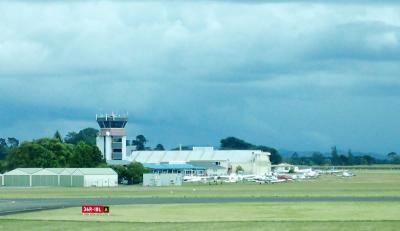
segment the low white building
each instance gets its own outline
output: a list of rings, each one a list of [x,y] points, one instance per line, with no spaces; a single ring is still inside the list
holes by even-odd
[[[78,168],[71,174],[72,176],[72,181],[76,181],[75,185],[80,185],[84,187],[114,187],[118,186],[118,176],[116,172],[112,169],[110,168]]]
[[[160,173],[159,173],[145,173],[147,174],[143,174],[143,186],[181,186],[183,181],[183,175],[181,174]]]
[[[113,169],[109,168],[18,168],[8,172],[3,175],[3,186],[22,187],[54,187],[58,186],[65,187],[113,187],[118,185],[118,175]]]
[[[294,173],[296,167],[297,170],[298,168],[296,166],[286,163],[279,163],[281,164],[273,165],[272,166],[272,171],[276,173],[289,173],[291,169]]]
[[[210,162],[215,162],[217,166],[220,166],[227,169],[227,175],[234,172],[239,165],[243,168],[243,174],[248,174],[261,175],[270,174],[271,170],[271,165],[269,157],[270,153],[259,150],[215,150],[211,147],[194,147],[193,150],[159,151],[133,151],[125,156],[123,156],[123,160],[131,162],[136,161],[144,164],[148,163],[179,162],[199,162],[203,161]]]

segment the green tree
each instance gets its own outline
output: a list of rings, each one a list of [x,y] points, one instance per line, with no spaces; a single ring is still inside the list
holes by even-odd
[[[53,137],[56,141],[57,140],[62,143],[63,141],[62,137],[59,131],[57,130],[54,135]]]
[[[6,169],[6,164],[5,160],[0,160],[0,173],[2,173],[6,172],[7,168]]]
[[[355,159],[353,154],[352,153],[351,149],[348,150],[347,160],[347,164],[350,165],[354,165],[355,163]]]
[[[235,137],[228,137],[224,139],[221,139],[220,144],[220,149],[225,150],[259,150],[270,153],[270,160],[272,164],[278,164],[282,162],[282,157],[276,149],[274,148],[262,145],[257,146]]]
[[[235,137],[228,137],[224,139],[221,139],[220,142],[220,149],[225,150],[248,150],[253,149],[253,145]]]
[[[139,135],[137,136],[136,137],[136,141],[140,142],[141,143],[146,144],[148,141],[145,137],[144,135]]]
[[[90,127],[79,131],[78,133],[74,132],[69,132],[64,139],[66,143],[74,144],[78,144],[81,141],[85,142],[86,144],[93,145],[93,146],[96,145],[96,138],[99,131],[97,129],[91,128]]]
[[[59,141],[60,140],[43,138],[36,141],[36,142],[54,154],[56,159],[56,163],[53,167],[68,167],[70,163],[72,157],[73,149],[74,145],[59,142]]]
[[[241,167],[243,166],[238,165],[236,168],[235,173],[236,171],[236,175],[237,174],[244,171],[245,170]]]
[[[340,158],[338,154],[336,146],[333,146],[331,152],[331,164],[334,165],[340,165]]]
[[[315,152],[313,153],[311,158],[313,163],[317,165],[324,165],[325,163],[325,158],[323,154],[319,152]]]
[[[8,137],[7,140],[8,145],[10,148],[14,148],[19,146],[19,140],[13,137]]]
[[[373,156],[367,155],[363,155],[362,157],[365,161],[367,165],[370,165],[375,163],[375,158],[371,157]]]
[[[136,146],[136,150],[144,150],[146,149],[145,144],[147,143],[147,139],[143,136],[145,135],[138,135],[137,137],[136,135],[136,140],[134,140],[133,139],[132,144]]]
[[[68,132],[64,139],[65,142],[68,143],[73,144],[77,144],[79,142],[80,138],[78,135],[78,133],[74,132]]]
[[[84,142],[85,141],[80,141],[75,147],[74,145],[73,154],[71,160],[71,167],[95,167],[99,165],[100,164],[105,162],[102,157],[102,155],[99,149],[95,146],[90,145]]]
[[[295,165],[299,165],[300,163],[300,158],[297,152],[294,152],[291,156],[290,160],[291,164]]]
[[[147,172],[147,171],[144,167],[140,162],[133,162],[126,166],[126,173],[128,181],[131,184],[137,184],[143,182],[143,174]]]
[[[0,160],[1,160],[5,159],[8,154],[9,149],[7,144],[4,138],[0,138]]]
[[[387,154],[388,157],[390,161],[392,161],[396,158],[397,154],[396,152],[391,152]]]
[[[154,150],[159,150],[160,151],[165,150],[164,146],[161,144],[157,144]]]
[[[387,155],[389,159],[390,163],[395,164],[400,164],[400,157],[397,153],[393,152],[388,153]]]
[[[118,176],[118,182],[122,182],[124,180],[128,180],[129,176],[128,178],[127,170],[126,166],[120,165],[111,165],[113,166],[109,166],[116,172],[117,172]]]
[[[6,140],[4,138],[0,138],[0,146],[7,146]]]
[[[43,138],[41,139],[22,143],[19,147],[11,149],[9,154],[7,157],[7,169],[13,169],[19,167],[44,167],[42,168],[51,167],[67,167],[69,163],[72,153],[72,146],[68,144],[64,144],[54,139]]]
[[[282,157],[279,153],[275,148],[273,148],[266,146],[256,146],[251,149],[256,149],[260,150],[264,152],[268,152],[272,155],[270,155],[270,160],[272,164],[278,164],[282,162]]]
[[[342,165],[348,165],[348,160],[347,156],[346,156],[342,154],[340,155],[339,156],[339,164]]]
[[[31,165],[31,160],[30,156],[32,155],[32,151],[30,150],[35,150],[35,147],[31,147],[33,146],[33,144],[27,143],[23,143],[19,148],[10,150],[10,151],[6,159],[7,167],[5,167],[9,170],[20,167],[35,167]]]

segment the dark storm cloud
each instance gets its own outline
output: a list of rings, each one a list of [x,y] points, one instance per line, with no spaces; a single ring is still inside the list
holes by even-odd
[[[326,149],[335,144],[355,149],[389,151],[397,146],[389,137],[397,135],[395,115],[399,115],[397,99],[399,90],[400,19],[398,3],[388,1],[384,3],[348,1],[329,3],[318,1],[266,1],[216,2],[212,1],[192,2],[174,1],[168,4],[158,1],[91,1],[53,2],[7,1],[0,3],[0,68],[1,116],[8,125],[1,131],[0,136],[11,134],[27,139],[52,134],[56,127],[64,132],[95,125],[94,118],[95,113],[129,112],[130,122],[127,130],[132,137],[141,132],[151,140],[173,146],[180,143],[215,144],[224,136],[235,135],[253,142],[280,147],[304,149]],[[351,130],[349,134],[337,130],[338,125]],[[385,130],[386,137],[377,137],[378,130]],[[368,146],[375,139],[382,144]],[[370,123],[377,124],[371,133]],[[376,112],[370,108],[380,108]]]

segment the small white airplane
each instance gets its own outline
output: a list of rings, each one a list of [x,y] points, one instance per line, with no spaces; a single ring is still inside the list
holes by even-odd
[[[338,171],[332,174],[339,177],[351,177],[356,175],[351,172],[347,170],[340,170],[342,171]]]
[[[275,183],[280,183],[285,182],[288,180],[285,178],[278,178],[277,176],[271,175],[267,175],[263,176],[259,176],[255,177],[253,181],[257,183],[261,184],[268,183],[266,184]]]
[[[207,176],[195,176],[189,175],[191,176],[184,176],[183,179],[184,182],[206,182],[215,178]]]
[[[344,171],[334,169],[333,167],[332,169],[324,171],[321,171],[325,174],[338,174],[343,172]]]
[[[229,174],[231,175],[226,175],[218,176],[217,180],[218,179],[221,180],[224,182],[231,183],[235,183],[239,181],[243,180],[243,177],[235,174]]]
[[[306,177],[304,178],[315,178],[319,176],[321,174],[317,171],[315,171],[311,168],[307,168],[309,169],[298,169],[294,172],[296,173],[300,173]]]
[[[354,174],[353,173],[346,170],[344,172],[343,170],[341,177],[352,177],[356,175]]]

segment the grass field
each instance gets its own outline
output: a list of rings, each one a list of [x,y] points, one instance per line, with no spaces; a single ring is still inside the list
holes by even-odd
[[[261,231],[268,230],[291,231],[353,231],[357,230],[368,231],[391,231],[398,230],[400,226],[400,222],[396,221],[348,221],[344,222],[330,221],[326,222],[314,221],[297,222],[299,221],[271,222],[192,222],[170,223],[135,223],[113,222],[87,222],[65,221],[31,221],[9,220],[2,220],[0,224],[0,230],[55,230],[72,230],[95,231],[103,230],[122,231],[130,230],[159,231],[183,231],[192,230],[207,231],[218,230],[241,231],[248,230]]]
[[[76,221],[107,221],[130,222],[211,222],[225,221],[227,222],[238,221],[340,221],[382,221],[387,220],[392,221],[399,220],[400,202],[302,202],[297,203],[291,202],[282,202],[276,203],[273,202],[269,203],[214,203],[202,204],[198,203],[188,204],[166,204],[144,205],[117,205],[111,206],[111,211],[110,215],[82,215],[80,207],[42,211],[4,216],[1,218],[28,220],[53,220]]]
[[[273,202],[261,203],[257,202],[241,203],[176,204],[130,205],[112,205],[110,216],[83,216],[80,212],[80,208],[71,208],[10,215],[0,217],[0,230],[140,230],[268,230],[313,230],[400,230],[400,201],[388,202]],[[400,170],[361,170],[355,172],[358,176],[350,178],[341,178],[333,176],[324,176],[317,180],[269,185],[262,185],[246,183],[216,185],[200,184],[188,184],[181,187],[153,188],[145,188],[138,186],[119,187],[114,189],[78,188],[31,188],[27,189],[9,188],[0,188],[0,198],[87,197],[134,197],[175,196],[198,197],[257,196],[298,196],[302,197],[319,196],[339,197],[344,196],[400,196]]]
[[[0,217],[0,230],[7,230],[14,228],[20,230],[38,230],[47,229],[52,230],[71,229],[75,226],[81,230],[93,230],[101,228],[101,230],[122,230],[126,229],[153,230],[185,230],[189,229],[196,230],[217,229],[224,230],[271,230],[321,230],[396,230],[400,225],[398,214],[400,210],[400,203],[356,202],[317,202],[313,203],[229,203],[207,204],[178,204],[156,205],[126,205],[112,206],[110,216],[81,215],[79,207],[20,214]]]
[[[0,198],[62,198],[85,197],[162,197],[225,197],[229,196],[233,197],[270,196],[307,196],[311,197],[316,196],[400,196],[400,170],[359,170],[354,172],[358,175],[356,177],[348,178],[342,178],[328,175],[320,177],[319,179],[302,182],[295,182],[269,185],[265,184],[261,185],[254,183],[225,183],[221,185],[211,185],[200,183],[196,183],[186,184],[181,187],[143,187],[138,185],[134,186],[122,186],[114,188],[65,188],[61,187],[55,188],[16,188],[0,187]]]

